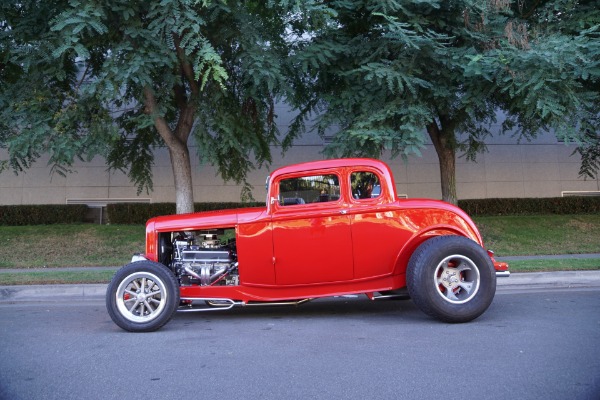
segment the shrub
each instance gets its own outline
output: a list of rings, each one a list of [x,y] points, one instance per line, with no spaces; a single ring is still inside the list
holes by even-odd
[[[86,205],[10,205],[6,206],[0,206],[0,225],[12,225],[16,226],[31,225],[41,225],[65,223],[79,223],[84,222],[88,208]]]
[[[110,223],[119,224],[145,224],[148,219],[158,216],[175,214],[176,208],[174,203],[130,203],[126,204],[109,204],[107,207],[108,219]],[[217,202],[213,203],[194,203],[195,212],[208,211],[249,207],[255,207],[264,206],[264,203],[260,203],[254,202],[250,203],[230,202]]]
[[[508,198],[486,199],[459,200],[458,204],[468,215],[474,216],[526,215],[553,214],[587,214],[600,213],[600,197],[559,197],[555,198]]]
[[[459,207],[472,216],[530,215],[551,214],[587,214],[600,213],[600,197],[562,197],[558,198],[507,198],[459,200]],[[10,205],[0,207],[0,225],[41,225],[67,223],[81,223],[89,220],[88,214],[90,210],[86,205]],[[145,224],[148,219],[158,216],[175,214],[175,203],[124,203],[107,205],[108,222],[116,224]],[[244,203],[236,202],[217,202],[213,203],[195,203],[195,212],[250,207],[260,207],[265,205],[261,202]]]

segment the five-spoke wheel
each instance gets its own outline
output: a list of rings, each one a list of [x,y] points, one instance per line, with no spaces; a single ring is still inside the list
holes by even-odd
[[[409,261],[407,269],[407,286],[411,297],[417,306],[425,313],[446,322],[465,322],[475,319],[485,311],[491,303],[495,294],[496,286],[496,279],[493,263],[485,250],[475,242],[465,237],[459,236],[439,236],[425,241],[416,249]]]
[[[453,304],[462,304],[467,302],[473,298],[478,292],[480,281],[480,276],[478,267],[472,260],[467,257],[460,255],[451,255],[442,260],[438,265],[434,273],[434,280],[437,285],[438,292],[443,299]]]

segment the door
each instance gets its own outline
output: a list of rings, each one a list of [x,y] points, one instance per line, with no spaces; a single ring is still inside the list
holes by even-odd
[[[279,181],[279,196],[274,208],[272,220],[275,270],[277,284],[291,285],[353,280],[352,241],[350,223],[340,193],[340,179],[334,172],[284,178]]]

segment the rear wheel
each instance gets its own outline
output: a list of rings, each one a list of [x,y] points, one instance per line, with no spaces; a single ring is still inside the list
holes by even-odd
[[[118,270],[108,286],[106,297],[106,304],[108,312],[114,322],[124,330],[136,332],[147,332],[157,330],[171,319],[179,304],[179,290],[177,281],[173,273],[161,264],[148,261],[139,261],[127,265]]]
[[[407,268],[407,284],[410,295],[417,306],[425,313],[445,322],[468,322],[480,316],[490,305],[495,294],[496,286],[496,278],[493,264],[486,251],[473,241],[465,237],[459,236],[440,236],[428,240],[421,244],[413,254]]]

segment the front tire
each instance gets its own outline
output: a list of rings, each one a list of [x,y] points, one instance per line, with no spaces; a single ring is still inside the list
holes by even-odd
[[[157,330],[164,325],[171,319],[177,308],[180,300],[178,284],[174,274],[163,265],[149,261],[137,261],[129,264],[118,270],[108,286],[106,297],[106,306],[111,319],[122,329],[133,332],[148,332]]]
[[[493,299],[496,289],[496,277],[492,261],[485,250],[475,242],[465,237],[459,236],[439,236],[423,242],[412,255],[409,261],[407,269],[407,284],[410,296],[418,307],[427,314],[442,321],[454,323],[467,322],[478,317],[487,310]]]

